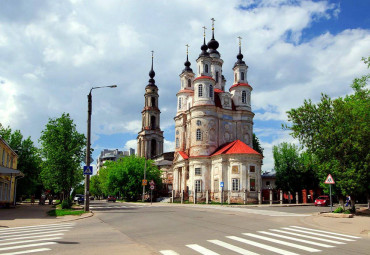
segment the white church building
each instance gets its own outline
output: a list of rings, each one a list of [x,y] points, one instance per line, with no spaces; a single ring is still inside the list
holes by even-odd
[[[251,108],[251,97],[252,87],[247,80],[248,67],[243,60],[240,43],[236,62],[232,69],[234,81],[227,92],[226,90],[226,81],[223,75],[223,61],[218,50],[219,44],[214,37],[214,26],[212,23],[212,38],[206,45],[205,36],[200,55],[196,61],[196,68],[195,72],[190,68],[191,64],[187,58],[184,69],[180,75],[180,89],[177,94],[177,113],[175,119],[175,153],[172,167],[173,175],[173,188],[176,197],[183,196],[193,202],[194,193],[198,201],[206,200],[207,195],[210,200],[221,201],[221,188],[224,192],[224,200],[233,203],[242,203],[247,196],[249,201],[257,201],[259,192],[261,188],[261,175],[262,155],[253,149],[252,137],[253,133],[253,120],[254,114]]]

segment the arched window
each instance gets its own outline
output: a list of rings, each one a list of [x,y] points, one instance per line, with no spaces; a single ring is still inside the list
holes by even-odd
[[[156,106],[156,101],[155,97],[151,97],[151,106],[154,107]]]
[[[202,139],[201,131],[202,130],[198,129],[196,131],[196,139],[197,141],[201,141]]]
[[[213,98],[213,85],[210,85],[209,88],[209,92],[210,98]]]
[[[246,91],[242,91],[242,103],[246,103]]]
[[[200,64],[198,67],[198,72],[200,75]]]
[[[155,116],[151,116],[151,128],[152,130],[156,129],[156,117]]]
[[[217,70],[216,75],[216,83],[218,83],[219,79],[219,72]]]
[[[188,87],[191,87],[191,79],[188,79]]]
[[[208,64],[205,64],[205,73],[208,73]]]
[[[203,89],[202,84],[199,84],[198,87],[198,97],[202,97],[203,95]]]
[[[156,145],[157,147],[157,143],[155,139],[152,139],[151,142],[151,157],[152,157],[156,156],[157,152]]]
[[[179,138],[176,138],[176,148],[179,148]]]
[[[235,72],[235,82],[237,82],[237,74]]]
[[[241,72],[241,80],[245,81],[244,80],[244,72]]]
[[[183,98],[179,97],[178,105],[179,111],[181,109],[182,105],[182,99]]]

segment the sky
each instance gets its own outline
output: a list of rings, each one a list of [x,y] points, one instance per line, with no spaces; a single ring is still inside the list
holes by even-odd
[[[307,1],[289,0],[209,0],[155,0],[128,1],[120,0],[21,1],[2,0],[0,6],[0,123],[13,129],[19,129],[25,137],[30,136],[38,147],[41,132],[50,118],[59,118],[64,112],[70,114],[79,132],[86,134],[87,108],[87,96],[91,87],[117,84],[118,88],[93,89],[92,138],[93,158],[96,160],[102,149],[114,149],[127,150],[131,147],[136,149],[136,137],[141,128],[141,114],[144,104],[144,88],[148,83],[152,49],[154,53],[154,66],[156,83],[159,89],[159,105],[161,112],[161,125],[165,138],[164,151],[174,151],[174,117],[176,113],[176,94],[180,87],[179,75],[183,69],[186,58],[186,44],[190,44],[189,59],[194,69],[203,39],[203,26],[207,26],[206,41],[211,38],[211,18],[215,19],[215,38],[220,44],[219,51],[223,60],[223,74],[227,79],[226,90],[232,85],[233,66],[238,52],[238,36],[242,37],[242,52],[246,63],[249,67],[247,79],[252,86],[252,110],[255,114],[254,121],[254,130],[264,149],[263,171],[270,171],[273,167],[272,147],[282,142],[297,143],[281,125],[288,122],[286,112],[303,104],[304,98],[319,102],[322,92],[334,98],[352,93],[350,86],[353,79],[368,72],[360,58],[370,56],[370,5],[368,0]]]

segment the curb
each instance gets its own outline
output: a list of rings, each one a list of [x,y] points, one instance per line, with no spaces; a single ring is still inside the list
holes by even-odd
[[[90,212],[82,215],[77,218],[71,219],[67,219],[59,221],[61,222],[66,222],[80,220],[92,217],[94,216],[94,214],[91,210]],[[61,216],[59,217],[63,217],[65,216]],[[58,218],[61,219],[63,218]]]
[[[354,216],[353,214],[349,214],[335,213],[322,213],[319,215],[325,217],[340,218],[353,218]]]

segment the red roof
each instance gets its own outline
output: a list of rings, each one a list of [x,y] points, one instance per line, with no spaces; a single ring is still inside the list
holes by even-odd
[[[185,152],[181,151],[177,152],[182,156],[183,159],[188,159],[189,158],[187,154]]]
[[[252,154],[261,155],[261,154],[254,150],[243,142],[239,140],[237,140],[227,144],[219,149],[214,153],[213,152],[212,156],[224,154]]]
[[[222,89],[215,88],[214,91],[216,93],[222,93],[225,91],[220,90]]]
[[[238,83],[233,85],[232,85],[229,90],[233,89],[231,88],[242,86],[246,86],[252,88],[248,83]]]
[[[208,76],[202,76],[195,78],[194,81],[200,79],[207,79],[214,80],[212,77]]]

